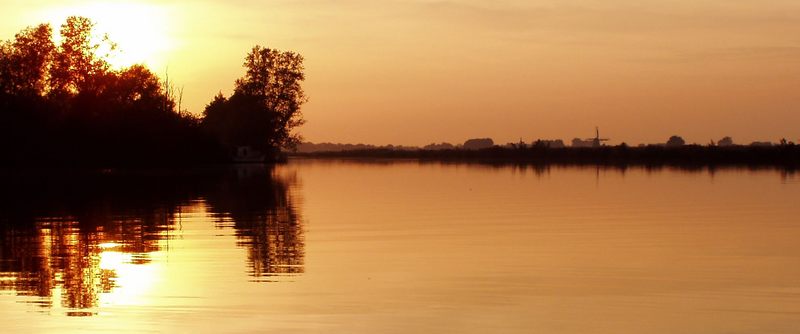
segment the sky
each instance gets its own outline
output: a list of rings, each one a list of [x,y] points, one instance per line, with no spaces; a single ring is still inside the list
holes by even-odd
[[[310,142],[422,145],[434,142],[460,143],[469,138],[492,137],[496,143],[594,136],[595,125],[613,143],[663,143],[671,135],[681,135],[687,142],[705,144],[729,135],[738,143],[800,139],[800,0],[669,0],[503,0],[491,1],[367,0],[87,1],[51,0],[1,1],[0,39],[9,39],[26,26],[50,21],[56,28],[67,15],[89,16],[120,45],[119,66],[140,61],[184,89],[183,107],[198,115],[218,91],[230,95],[235,79],[243,75],[242,59],[254,45],[298,52],[305,57],[306,73],[305,91],[311,100],[302,109],[307,122],[299,131]]]

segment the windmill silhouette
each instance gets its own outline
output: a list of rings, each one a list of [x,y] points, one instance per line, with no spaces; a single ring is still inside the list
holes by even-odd
[[[585,139],[585,142],[591,142],[591,146],[594,147],[600,147],[602,142],[611,140],[608,138],[600,138],[599,133],[599,127],[596,126],[596,137],[592,138]]]

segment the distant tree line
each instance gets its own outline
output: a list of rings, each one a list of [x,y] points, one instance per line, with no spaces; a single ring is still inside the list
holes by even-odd
[[[295,153],[305,153],[328,152],[342,152],[364,150],[375,150],[379,149],[392,150],[399,150],[403,151],[408,150],[417,150],[420,148],[413,146],[391,145],[380,146],[360,143],[356,144],[321,143],[301,142],[296,147]]]
[[[756,142],[749,145],[735,145],[729,136],[705,146],[693,144],[687,145],[683,139],[678,136],[671,136],[666,143],[631,147],[625,143],[614,145],[584,146],[586,141],[581,139],[581,146],[566,147],[561,140],[536,140],[528,144],[522,141],[501,146],[492,144],[491,139],[487,138],[467,140],[463,145],[454,145],[447,143],[425,145],[421,148],[407,147],[400,149],[391,146],[377,147],[358,145],[303,143],[295,155],[329,158],[382,158],[415,159],[422,161],[463,162],[471,162],[497,164],[568,165],[640,166],[675,166],[691,168],[709,166],[735,166],[778,167],[792,169],[800,168],[800,146],[783,138],[778,145]]]
[[[229,99],[219,95],[210,102],[201,118],[181,109],[180,96],[170,82],[161,79],[141,64],[115,70],[108,62],[109,53],[117,47],[106,38],[95,37],[93,21],[83,17],[69,17],[60,28],[60,44],[54,43],[52,26],[43,24],[22,30],[11,40],[0,42],[0,165],[20,165],[39,164],[109,166],[215,163],[231,161],[237,146],[249,146],[267,153],[268,158],[276,158],[280,148],[293,147],[300,139],[292,130],[303,123],[300,107],[307,100],[300,85],[304,78],[303,58],[299,54],[273,50],[256,46],[245,60],[246,75],[235,82],[235,92]]]
[[[463,144],[453,144],[445,142],[429,144],[421,147],[415,146],[390,145],[380,146],[360,144],[317,143],[305,142],[298,144],[296,152],[301,154],[312,153],[342,152],[355,151],[382,150],[414,151],[479,150],[491,148],[521,149],[530,148],[544,149],[581,148],[594,148],[611,147],[601,142],[609,139],[597,138],[586,139],[574,138],[570,146],[566,146],[562,139],[537,139],[527,143],[523,141],[509,143],[497,146],[491,138],[475,138],[466,140]],[[747,145],[735,144],[731,136],[726,136],[717,141],[712,140],[707,146],[735,149],[740,149],[745,146],[754,147],[770,147],[774,146],[789,147],[794,147],[795,143],[784,138],[780,139],[778,143],[756,141]],[[684,139],[677,135],[671,135],[665,143],[649,144],[639,144],[638,148],[653,147],[677,148],[685,146],[697,146],[696,144],[688,145]],[[622,142],[619,147],[628,147],[627,143]]]

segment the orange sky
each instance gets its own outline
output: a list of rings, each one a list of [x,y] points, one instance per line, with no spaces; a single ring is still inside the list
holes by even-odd
[[[49,21],[60,22],[67,13],[91,16],[131,55],[119,62],[145,61],[157,74],[169,71],[171,79],[184,86],[185,107],[198,114],[217,91],[231,92],[233,81],[242,74],[241,60],[253,44],[300,52],[306,57],[307,79],[305,86],[311,101],[303,109],[308,123],[300,130],[309,141],[420,145],[444,141],[456,143],[471,137],[491,137],[500,143],[522,139],[592,137],[595,125],[614,143],[664,142],[672,134],[680,134],[689,142],[705,143],[729,134],[737,142],[800,138],[800,2],[793,0],[736,1],[724,0],[681,0],[661,1],[631,0],[453,1],[295,0],[273,1],[236,0],[220,1],[78,1],[36,0],[24,2],[1,0],[0,38],[7,39],[25,26]],[[132,28],[141,22],[146,29]]]

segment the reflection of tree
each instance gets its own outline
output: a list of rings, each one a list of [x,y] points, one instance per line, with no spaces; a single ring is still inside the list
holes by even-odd
[[[218,223],[231,220],[230,227],[235,228],[239,246],[248,249],[249,274],[257,277],[278,274],[295,274],[303,272],[303,239],[299,216],[291,189],[296,183],[294,178],[279,178],[272,168],[261,166],[200,172],[109,173],[70,175],[0,175],[0,290],[13,291],[18,295],[38,297],[36,304],[50,308],[60,291],[60,305],[72,309],[90,309],[98,306],[99,294],[113,291],[117,272],[101,264],[104,255],[114,252],[127,254],[126,262],[134,265],[150,263],[150,254],[160,250],[176,224],[181,207],[197,199],[206,199],[212,217],[219,217]],[[91,312],[70,312],[69,315],[91,315]]]
[[[48,272],[54,285],[62,285],[62,305],[71,308],[91,308],[96,306],[99,293],[104,292],[109,292],[113,286],[114,272],[106,270],[102,270],[99,266],[100,251],[98,242],[102,236],[95,233],[80,233],[77,222],[56,222],[42,224],[39,234],[40,242],[43,247],[42,257],[46,265],[42,270]]]
[[[207,200],[213,211],[225,213],[233,222],[239,245],[247,248],[250,272],[254,277],[269,276],[277,274],[294,274],[303,272],[304,244],[301,225],[295,201],[291,189],[297,182],[294,178],[280,178],[275,175],[273,170],[260,166],[238,167],[235,173],[231,173],[219,184],[218,191],[211,193]],[[225,219],[220,219],[217,223],[224,224]]]
[[[90,173],[53,175],[5,175],[0,193],[0,273],[3,277],[0,289],[14,291],[20,295],[40,297],[39,306],[50,307],[60,291],[61,306],[72,309],[88,309],[97,307],[100,293],[109,293],[115,286],[116,272],[111,268],[104,268],[101,264],[102,257],[112,251],[130,254],[130,263],[143,264],[150,262],[149,253],[160,250],[162,241],[175,221],[176,209],[192,192],[185,188],[189,180],[157,175],[129,175]],[[70,315],[90,315],[90,312],[71,312]]]
[[[16,290],[19,295],[50,297],[53,284],[51,271],[47,263],[37,230],[33,229],[10,231],[3,229],[2,238],[0,242],[0,275],[0,290]],[[49,302],[42,306],[50,306]]]
[[[24,226],[19,228],[13,224],[4,224],[0,230],[0,283],[0,290],[13,290],[20,295],[42,297],[39,305],[47,307],[52,306],[53,291],[59,287],[61,292],[61,305],[68,308],[86,309],[96,307],[100,293],[108,293],[115,285],[114,281],[116,274],[112,268],[102,268],[101,259],[105,251],[125,252],[132,255],[133,263],[144,264],[150,261],[148,253],[159,250],[162,237],[152,231],[162,230],[172,223],[172,214],[166,219],[151,219],[166,215],[157,212],[150,215],[118,217],[119,211],[101,212],[77,215],[86,218],[70,220],[67,216],[55,218],[35,218],[32,228]]]

